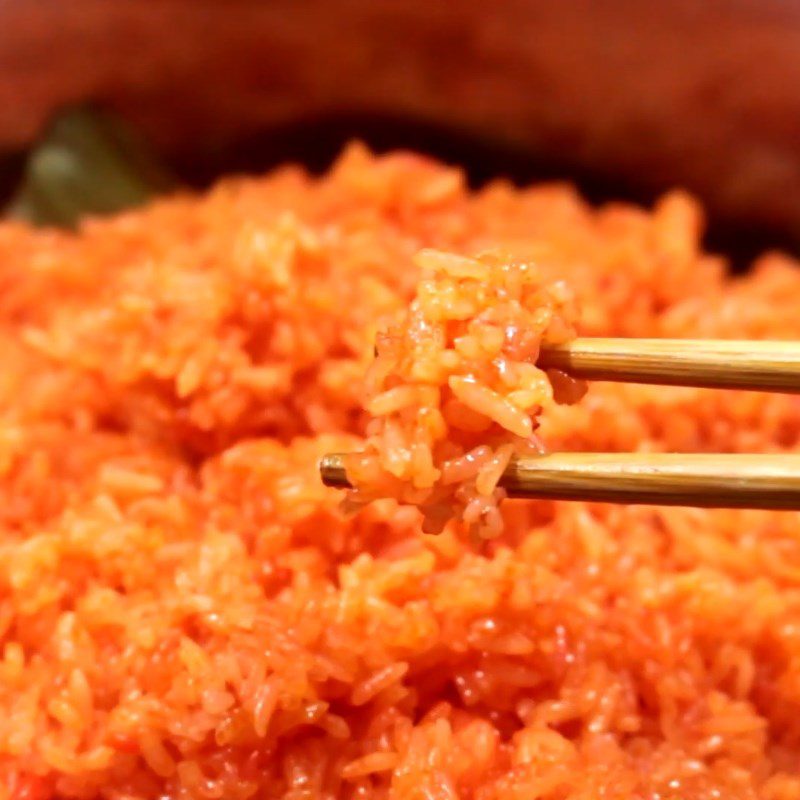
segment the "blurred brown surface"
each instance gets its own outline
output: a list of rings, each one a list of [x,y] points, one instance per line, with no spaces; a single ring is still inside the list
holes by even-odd
[[[432,3],[428,0],[230,0],[226,2],[203,0],[0,0],[0,149],[19,148],[32,139],[54,108],[75,101],[100,100],[138,126],[165,154],[181,153],[184,158],[267,128],[318,113],[345,110],[387,112],[451,124],[524,147],[544,157],[637,181],[652,188],[684,184],[699,193],[717,215],[779,226],[800,238],[800,2],[789,0],[559,0],[505,0]]]

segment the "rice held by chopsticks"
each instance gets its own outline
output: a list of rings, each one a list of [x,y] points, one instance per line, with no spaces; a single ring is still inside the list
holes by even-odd
[[[424,512],[424,531],[438,533],[453,516],[463,519],[479,537],[490,538],[502,533],[502,520],[496,503],[506,495],[496,484],[512,456],[538,454],[544,450],[535,432],[542,407],[555,399],[571,403],[581,398],[585,386],[560,373],[546,373],[534,366],[542,345],[562,344],[574,336],[572,294],[563,282],[546,283],[536,264],[492,254],[471,258],[424,249],[415,259],[423,277],[409,310],[377,337],[375,360],[367,372],[365,409],[375,420],[368,426],[366,451],[347,456],[345,467],[353,488],[347,502],[352,509],[383,496],[418,506]]]

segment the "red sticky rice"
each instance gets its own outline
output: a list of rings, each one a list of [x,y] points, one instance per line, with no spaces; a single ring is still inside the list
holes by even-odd
[[[345,461],[347,475],[354,488],[348,495],[348,505],[355,508],[383,496],[418,506],[424,515],[423,531],[438,534],[453,516],[465,521],[478,539],[499,536],[503,526],[498,504],[506,495],[496,484],[513,456],[542,454],[542,445],[534,433],[538,413],[555,399],[574,402],[582,396],[585,386],[553,370],[549,375],[535,365],[542,346],[563,344],[574,336],[570,291],[562,282],[546,283],[537,264],[490,253],[475,259],[423,249],[414,260],[422,270],[422,279],[410,308],[377,337],[375,361],[369,368],[365,384],[366,410],[375,420],[367,426],[367,447],[362,453],[349,455]]]
[[[792,260],[771,254],[738,279],[699,248],[700,214],[690,197],[672,193],[650,212],[620,204],[591,209],[566,185],[516,189],[502,181],[470,193],[459,172],[406,153],[377,158],[355,146],[320,180],[288,167],[261,179],[225,180],[203,197],[177,197],[108,221],[91,221],[76,235],[0,225],[0,795],[21,800],[52,798],[387,798],[413,800],[800,798],[800,520],[796,514],[504,501],[502,535],[477,549],[451,524],[438,536],[423,535],[419,510],[381,499],[348,518],[339,511],[340,493],[321,486],[316,462],[324,452],[363,448],[367,422],[359,394],[379,322],[408,306],[419,278],[413,255],[426,248],[467,256],[495,249],[567,282],[578,296],[578,334],[800,338],[800,270]],[[789,396],[596,384],[578,404],[549,406],[538,431],[551,449],[594,450],[761,451],[799,450],[800,399]]]

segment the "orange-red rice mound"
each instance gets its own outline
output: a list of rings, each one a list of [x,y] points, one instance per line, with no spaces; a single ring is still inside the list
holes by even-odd
[[[349,518],[341,514],[339,493],[321,486],[316,463],[324,452],[362,449],[368,423],[359,395],[379,325],[409,305],[420,277],[412,259],[424,248],[465,256],[496,250],[574,288],[581,311],[577,334],[800,338],[800,268],[786,257],[764,256],[745,277],[731,278],[723,261],[701,252],[699,209],[685,194],[670,194],[649,211],[623,205],[590,208],[566,185],[516,189],[501,181],[470,193],[460,172],[406,153],[377,158],[353,146],[323,179],[289,166],[260,179],[224,180],[203,197],[179,196],[112,220],[88,222],[77,235],[0,225],[0,795],[19,800],[54,798],[226,798],[446,800],[800,798],[800,521],[796,514],[504,501],[502,535],[477,550],[452,522],[438,537],[423,534],[419,510],[381,499]],[[787,396],[597,384],[577,404],[548,406],[537,431],[552,449],[719,451],[800,450],[800,400]]]

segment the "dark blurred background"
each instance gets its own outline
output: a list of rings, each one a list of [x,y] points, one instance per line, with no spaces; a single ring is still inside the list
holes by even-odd
[[[74,103],[94,102],[114,111],[140,130],[179,177],[199,186],[228,171],[259,171],[290,158],[321,170],[347,139],[358,136],[377,148],[412,147],[466,166],[474,183],[500,173],[522,182],[544,177],[574,179],[593,200],[621,197],[648,202],[662,190],[679,185],[694,190],[710,211],[709,245],[733,255],[740,264],[757,250],[777,246],[800,251],[800,2],[791,0],[505,0],[432,3],[428,0],[156,0],[0,0],[0,194],[10,194],[21,173],[25,153],[56,110]]]

